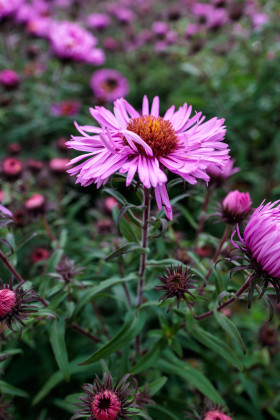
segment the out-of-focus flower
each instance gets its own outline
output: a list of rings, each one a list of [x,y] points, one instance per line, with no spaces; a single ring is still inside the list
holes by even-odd
[[[127,24],[133,21],[134,21],[135,17],[134,12],[133,14],[132,10],[125,8],[116,8],[113,14],[115,14],[114,15],[120,23],[125,24]]]
[[[18,155],[20,153],[22,149],[20,144],[16,142],[12,143],[11,142],[8,146],[7,150],[9,154],[15,156],[13,155]]]
[[[111,37],[106,37],[103,42],[103,44],[104,48],[110,51],[116,51],[118,49],[119,45],[118,41],[115,38]]]
[[[14,14],[23,2],[25,0],[0,0],[0,20],[10,15]]]
[[[45,248],[41,247],[40,248],[36,248],[32,253],[31,255],[31,259],[34,264],[44,260],[46,260],[50,258],[50,254],[51,255],[49,250]]]
[[[200,25],[192,23],[189,23],[186,29],[185,36],[187,39],[191,38],[195,35],[201,32],[201,29]]]
[[[77,413],[88,416],[89,420],[127,420],[131,415],[135,415],[135,410],[133,413],[130,409],[133,405],[133,401],[127,400],[132,393],[132,389],[128,387],[130,385],[127,381],[129,375],[125,375],[121,380],[117,380],[116,384],[113,387],[113,380],[110,373],[105,373],[103,377],[103,384],[97,375],[93,385],[89,384],[85,384],[83,388],[86,395],[84,397],[80,397],[81,402],[77,403],[80,408]]]
[[[207,168],[207,174],[209,175],[210,179],[210,184],[214,185],[218,187],[222,186],[232,175],[240,171],[240,168],[236,167],[237,168],[233,168],[235,161],[234,159],[229,159],[227,163],[222,167],[220,167],[216,165],[209,165]]]
[[[261,13],[253,13],[251,16],[251,21],[252,19],[253,26],[255,30],[260,30],[262,27],[263,26],[269,22],[269,18],[267,14]]]
[[[72,282],[75,277],[83,272],[84,268],[85,267],[79,267],[75,265],[75,261],[71,260],[64,254],[61,258],[59,263],[56,267],[56,273],[51,274],[52,277],[57,278],[62,280],[67,284]]]
[[[206,23],[207,28],[211,29],[215,29],[214,30],[224,25],[228,22],[228,16],[226,10],[222,8],[213,8],[211,12],[212,13],[207,14]]]
[[[42,170],[44,165],[42,161],[33,159],[29,159],[28,161],[27,159],[26,165],[28,169],[31,172],[35,175],[36,175]]]
[[[132,182],[137,171],[140,180],[146,189],[154,188],[157,205],[160,210],[163,205],[167,218],[172,219],[172,210],[166,188],[167,177],[164,171],[164,167],[178,175],[191,184],[195,184],[199,178],[209,181],[209,177],[206,172],[208,166],[213,163],[222,166],[227,162],[229,149],[223,141],[225,134],[224,119],[213,118],[205,123],[202,113],[197,113],[191,118],[192,107],[185,104],[175,113],[175,106],[170,107],[163,117],[159,117],[159,98],[155,97],[150,111],[146,95],[143,100],[142,114],[135,110],[126,100],[122,98],[114,102],[114,114],[103,107],[97,107],[89,111],[102,127],[90,126],[79,127],[75,124],[82,136],[72,138],[68,143],[69,147],[87,153],[72,160],[71,164],[75,164],[86,158],[84,162],[69,170],[70,175],[77,175],[77,181],[83,186],[87,186],[94,182],[99,187],[107,183],[111,175],[118,171],[123,174],[127,172],[126,185],[129,186]]]
[[[32,16],[34,17],[29,18],[26,25],[26,29],[28,33],[37,37],[42,38],[49,38],[51,31],[52,25],[52,21],[50,18],[46,17],[36,16]]]
[[[89,15],[87,19],[87,25],[92,28],[96,30],[101,31],[108,27],[110,24],[111,19],[110,18],[107,14],[94,13],[94,14]]]
[[[105,58],[102,50],[95,48],[98,40],[88,31],[77,24],[65,21],[57,23],[54,23],[51,28],[50,35],[49,35],[52,48],[55,54],[62,59],[67,59],[99,65],[104,62]]]
[[[0,283],[0,322],[5,322],[9,329],[16,332],[13,328],[13,324],[19,323],[23,326],[25,326],[24,321],[30,313],[36,312],[37,308],[28,304],[38,299],[34,292],[30,289],[24,290],[21,284],[17,285],[15,289],[13,286],[13,280],[6,284]]]
[[[105,210],[108,212],[106,213],[112,214],[113,209],[117,204],[118,206],[118,204],[117,200],[113,197],[108,197],[104,200],[104,204]]]
[[[152,30],[155,35],[161,37],[165,36],[169,30],[169,26],[166,22],[160,21],[155,21],[152,25]]]
[[[67,116],[71,117],[75,116],[79,113],[81,106],[80,102],[78,101],[71,100],[67,101],[60,101],[62,102],[52,104],[51,108],[52,112],[55,116]]]
[[[11,69],[6,69],[0,72],[0,83],[4,88],[8,89],[12,89],[17,88],[20,82],[20,78],[18,74],[18,73]]]
[[[278,333],[276,328],[266,325],[264,325],[260,328],[259,333],[259,340],[260,342],[263,346],[272,347],[276,346],[278,342]]]
[[[68,163],[69,165],[70,159],[66,158],[52,158],[49,163],[49,167],[52,173],[57,176],[61,176],[62,174],[66,174],[67,167]]]
[[[23,170],[23,165],[18,159],[10,157],[12,158],[5,158],[2,164],[2,168],[3,174],[7,180],[15,181],[15,180],[19,179],[21,175]]]
[[[227,415],[223,413],[219,410],[215,410],[213,411],[209,411],[204,415],[203,420],[232,420],[232,418]]]
[[[27,211],[32,214],[37,215],[45,212],[46,206],[46,199],[42,194],[36,193],[29,198],[29,199],[25,201],[24,206]]]
[[[26,211],[21,209],[17,209],[19,210],[15,210],[13,214],[13,221],[16,227],[21,228],[27,225],[28,221],[28,215]]]
[[[249,193],[243,193],[236,190],[230,192],[225,198],[222,203],[222,209],[221,213],[223,221],[227,223],[232,224],[240,223],[246,218],[250,211],[252,202]]]
[[[185,294],[187,294],[194,297],[190,290],[191,289],[196,289],[196,286],[192,283],[197,283],[197,281],[192,279],[192,275],[187,268],[185,269],[180,265],[176,267],[165,268],[165,273],[161,275],[163,276],[157,277],[161,280],[162,284],[161,286],[156,286],[155,289],[157,291],[164,291],[163,297],[162,295],[159,300],[165,301],[167,299],[175,297],[177,302],[178,309],[182,299],[188,304],[188,300]]]
[[[280,224],[280,208],[279,201],[272,203],[270,202],[266,204],[262,203],[254,212],[250,218],[244,230],[243,239],[241,236],[238,225],[232,236],[232,242],[235,248],[239,249],[244,255],[244,260],[248,262],[248,265],[240,266],[233,268],[232,272],[251,268],[253,272],[250,278],[250,288],[251,292],[255,288],[257,281],[261,279],[263,283],[263,289],[261,295],[264,294],[269,284],[273,285],[277,294],[278,302],[280,297],[280,286],[279,282],[280,274],[280,250],[279,246]],[[233,238],[237,231],[240,242],[235,242]],[[249,306],[252,304],[249,299]],[[253,293],[249,293],[250,298]]]
[[[102,69],[95,72],[92,76],[90,81],[90,85],[96,97],[107,102],[112,102],[121,97],[125,97],[129,91],[129,85],[127,79],[119,71],[112,69]]]

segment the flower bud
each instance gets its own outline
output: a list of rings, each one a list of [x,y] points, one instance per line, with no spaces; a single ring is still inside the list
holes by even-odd
[[[46,260],[49,259],[50,255],[50,252],[45,248],[41,248],[43,247],[35,249],[32,253],[31,258],[31,259],[34,264],[40,261]]]
[[[20,79],[17,73],[13,70],[9,69],[6,69],[0,72],[0,84],[5,88],[9,90],[14,89],[19,85],[20,81]]]
[[[23,168],[22,164],[18,159],[14,158],[6,158],[3,162],[2,168],[4,176],[9,180],[13,180],[14,181],[20,178]]]
[[[16,301],[16,297],[15,292],[9,289],[3,289],[1,290],[0,291],[0,320],[7,316],[12,310],[15,305]]]
[[[70,162],[70,159],[66,158],[53,158],[49,163],[49,167],[53,175],[59,176],[63,174],[66,174],[67,169],[68,169],[66,165]]]
[[[25,209],[30,213],[36,214],[44,212],[46,204],[46,198],[42,195],[38,193],[36,193],[26,201],[24,205]]]
[[[222,206],[222,217],[225,222],[231,224],[239,223],[244,220],[251,210],[251,206],[252,202],[249,193],[243,193],[236,190],[230,192],[223,201]]]
[[[214,410],[216,411],[210,411],[205,414],[205,417],[203,417],[203,420],[232,420],[231,417],[230,417],[218,410]]]

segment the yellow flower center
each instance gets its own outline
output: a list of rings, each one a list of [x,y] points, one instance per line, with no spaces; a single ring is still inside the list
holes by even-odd
[[[147,115],[135,118],[130,120],[128,125],[126,129],[135,133],[150,146],[152,150],[155,157],[166,157],[171,153],[175,151],[178,145],[179,141],[178,137],[170,121],[163,120],[163,117],[156,117],[152,115]],[[140,154],[146,155],[145,151],[141,145],[135,144]],[[126,140],[123,141],[126,145],[128,144]]]

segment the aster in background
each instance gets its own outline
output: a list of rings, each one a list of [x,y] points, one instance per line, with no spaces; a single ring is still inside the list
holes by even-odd
[[[71,260],[64,254],[61,258],[59,263],[56,267],[56,273],[51,273],[51,277],[57,278],[65,282],[65,284],[72,283],[73,279],[78,275],[82,273],[84,269],[84,267],[79,267],[75,265],[75,261]]]
[[[225,198],[222,203],[220,214],[223,221],[228,224],[232,224],[241,223],[247,217],[251,210],[251,206],[252,202],[249,193],[243,193],[236,190],[230,192]]]
[[[90,85],[92,89],[95,96],[100,100],[107,102],[113,102],[117,99],[121,97],[125,97],[129,92],[129,84],[126,78],[119,71],[112,69],[102,69],[95,72],[92,76],[90,80]]]
[[[17,332],[13,329],[13,325],[18,323],[26,327],[24,320],[28,318],[28,314],[36,312],[37,308],[29,303],[38,300],[36,295],[31,288],[24,291],[21,284],[18,284],[14,289],[13,284],[13,279],[11,279],[9,283],[3,283],[1,280],[0,287],[0,322],[5,322],[8,328],[14,332]]]
[[[240,171],[240,168],[236,167],[234,168],[235,159],[229,159],[223,167],[220,167],[216,165],[209,165],[207,169],[207,173],[210,178],[209,186],[210,185],[212,185],[216,187],[222,187],[232,175]]]
[[[209,401],[206,401],[206,406],[204,410],[201,414],[199,414],[199,410],[193,409],[193,411],[191,412],[187,412],[185,418],[192,420],[234,420],[227,414],[227,410],[223,407],[218,405],[215,405]]]
[[[113,380],[110,373],[104,373],[103,378],[103,384],[97,375],[93,385],[89,384],[85,384],[83,388],[86,396],[78,398],[82,401],[76,404],[80,408],[77,412],[80,414],[86,415],[88,420],[126,420],[132,415],[138,414],[134,411],[130,411],[133,406],[133,401],[130,397],[133,391],[132,388],[129,388],[130,384],[127,380],[130,375],[125,375],[121,380],[117,380],[116,384],[113,386]]]
[[[197,281],[192,279],[192,274],[190,273],[188,268],[183,269],[183,265],[180,265],[176,267],[165,268],[165,273],[158,277],[161,280],[162,284],[161,286],[156,286],[155,289],[157,291],[164,291],[164,294],[158,299],[164,301],[170,298],[176,298],[177,302],[178,309],[182,299],[187,303],[189,302],[185,294],[187,294],[194,298],[194,295],[189,290],[198,288],[192,283],[197,283]]]
[[[206,173],[207,167],[211,164],[222,166],[227,163],[229,150],[223,141],[225,134],[224,119],[213,118],[205,123],[201,113],[197,113],[191,118],[192,107],[185,104],[175,113],[175,106],[170,107],[163,117],[159,117],[159,97],[154,98],[150,110],[148,98],[145,96],[143,100],[142,113],[137,112],[124,98],[119,99],[114,102],[114,114],[103,107],[90,108],[90,113],[102,127],[75,125],[82,136],[73,136],[67,145],[72,148],[87,153],[73,159],[70,163],[75,164],[85,159],[84,161],[68,171],[72,175],[77,175],[77,182],[84,186],[94,183],[99,187],[107,183],[111,175],[118,171],[123,174],[127,172],[126,183],[127,187],[131,184],[137,171],[141,182],[146,189],[154,188],[157,205],[160,210],[163,206],[167,218],[172,219],[172,210],[166,188],[167,177],[164,168],[168,169],[191,184],[195,184],[198,178],[208,182],[210,178]]]
[[[49,36],[53,52],[60,58],[65,60],[69,59],[80,62],[87,62],[96,65],[102,65],[105,61],[105,56],[102,50],[95,48],[98,40],[89,32],[76,23],[72,23],[67,21],[57,22],[52,25]]]
[[[11,69],[5,69],[0,72],[0,83],[4,88],[9,90],[17,88],[20,83],[20,78],[18,74],[18,73]],[[1,3],[0,5],[0,10],[1,8]]]
[[[252,274],[250,278],[248,301],[250,307],[254,290],[258,281],[261,281],[263,287],[260,298],[265,292],[269,284],[275,288],[278,302],[280,299],[280,287],[279,283],[280,273],[280,249],[279,245],[280,227],[280,205],[279,200],[273,203],[270,202],[266,204],[262,203],[254,212],[251,216],[244,230],[243,239],[240,233],[238,224],[232,236],[232,244],[243,254],[242,259],[248,262],[248,264],[235,267],[231,272],[239,271],[245,269],[249,269],[253,270]],[[235,242],[233,238],[237,231],[240,242]]]

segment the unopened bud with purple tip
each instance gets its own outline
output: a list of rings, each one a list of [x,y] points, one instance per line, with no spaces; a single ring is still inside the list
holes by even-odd
[[[225,198],[222,203],[222,220],[229,224],[234,224],[242,222],[246,218],[250,211],[252,202],[249,193],[243,193],[236,190],[230,192]]]

